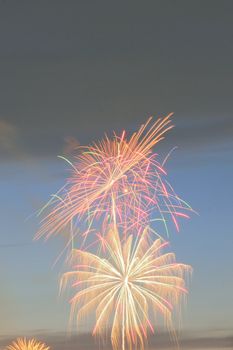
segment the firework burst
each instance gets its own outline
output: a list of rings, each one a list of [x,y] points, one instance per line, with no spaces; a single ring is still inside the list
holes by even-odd
[[[33,338],[28,340],[25,338],[19,338],[15,341],[13,341],[11,345],[7,346],[6,350],[50,350],[50,347],[49,347],[45,344],[41,342],[40,342]]]
[[[96,319],[92,335],[104,335],[110,326],[111,332],[111,341],[114,349],[143,349],[148,330],[154,332],[154,323],[162,316],[166,326],[171,330],[173,309],[179,304],[180,300],[187,292],[185,285],[185,273],[190,271],[190,267],[183,264],[176,263],[174,254],[161,252],[167,243],[158,239],[151,244],[146,228],[137,240],[131,235],[123,245],[116,227],[105,237],[106,252],[103,258],[82,250],[74,250],[72,257],[72,271],[65,273],[60,281],[62,290],[70,281],[75,294],[71,300],[71,318],[76,317],[78,322],[84,317],[94,311]]]
[[[161,220],[166,224],[166,216],[170,215],[178,230],[178,217],[188,217],[183,209],[190,209],[175,193],[170,185],[164,179],[166,172],[158,160],[157,155],[152,152],[154,146],[164,138],[164,134],[172,128],[170,115],[164,118],[159,118],[153,124],[151,118],[143,125],[128,140],[124,130],[121,136],[114,135],[113,140],[107,137],[98,143],[94,143],[92,146],[79,148],[80,153],[74,157],[73,163],[69,162],[71,166],[71,175],[66,184],[51,200],[45,208],[49,210],[42,221],[41,228],[36,237],[44,236],[48,237],[58,232],[68,224],[72,223],[73,227],[82,227],[84,241],[89,233],[94,231],[94,225],[101,224],[102,232],[106,232],[108,227],[112,222],[116,223],[119,231],[126,237],[132,232],[142,232],[150,220],[153,212],[153,220]]]

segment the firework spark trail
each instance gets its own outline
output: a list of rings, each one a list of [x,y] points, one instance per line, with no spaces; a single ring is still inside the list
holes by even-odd
[[[72,173],[66,185],[50,202],[45,208],[49,211],[42,221],[41,228],[36,237],[46,236],[46,238],[57,233],[68,224],[72,222],[79,226],[85,225],[88,234],[97,223],[101,223],[102,233],[106,231],[109,224],[115,221],[119,230],[124,234],[125,238],[132,232],[145,228],[150,220],[152,213],[165,222],[167,214],[171,216],[177,229],[178,225],[177,219],[181,216],[188,217],[183,211],[192,209],[176,195],[172,188],[163,178],[167,174],[157,159],[157,155],[152,153],[152,148],[164,138],[164,134],[173,127],[170,120],[171,114],[166,117],[158,119],[151,125],[151,118],[143,125],[127,140],[125,132],[119,137],[114,134],[112,141],[106,136],[103,140],[88,147],[80,147],[81,154],[75,156],[73,164],[69,161]],[[114,205],[116,209],[112,211]]]
[[[25,338],[19,338],[15,341],[13,341],[11,345],[7,346],[6,350],[50,350],[50,347],[49,347],[45,344],[41,342],[40,342],[33,338],[33,339],[28,340]]]
[[[185,284],[185,274],[191,271],[189,266],[175,262],[175,254],[162,252],[167,243],[158,239],[151,244],[148,231],[146,228],[137,240],[131,234],[125,243],[122,243],[116,228],[108,233],[105,239],[106,251],[103,258],[82,250],[74,250],[72,258],[72,271],[65,273],[61,280],[61,291],[70,281],[74,294],[71,300],[71,320],[76,315],[78,323],[84,317],[94,311],[96,316],[95,325],[93,331],[94,335],[104,335],[110,326],[111,332],[111,340],[113,349],[144,349],[144,344],[148,331],[154,332],[153,321],[149,320],[149,315],[153,310],[153,320],[156,321],[160,314],[164,319],[165,325],[172,331],[172,311],[178,306],[181,299],[187,292]]]

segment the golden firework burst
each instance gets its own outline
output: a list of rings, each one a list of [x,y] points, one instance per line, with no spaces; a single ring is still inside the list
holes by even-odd
[[[176,263],[174,254],[161,252],[168,243],[159,239],[150,243],[148,229],[145,229],[137,240],[132,235],[122,244],[116,226],[106,235],[105,244],[106,252],[103,258],[83,250],[74,250],[72,258],[72,271],[65,273],[61,280],[61,288],[65,288],[70,281],[75,292],[71,300],[71,317],[77,316],[77,321],[94,311],[96,317],[93,335],[104,335],[110,326],[111,332],[111,341],[114,349],[143,349],[145,339],[149,330],[153,331],[153,322],[161,315],[164,319],[166,326],[171,330],[173,309],[178,305],[181,298],[187,291],[185,285],[185,273],[191,269],[188,265]]]
[[[6,350],[50,350],[50,347],[43,343],[38,341],[35,339],[34,338],[32,339],[27,340],[26,338],[19,338],[15,341],[13,341],[11,345],[7,346]]]

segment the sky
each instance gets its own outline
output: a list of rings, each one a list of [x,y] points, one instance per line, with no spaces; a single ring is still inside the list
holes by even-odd
[[[180,232],[170,229],[171,248],[176,252],[178,260],[193,265],[193,272],[188,299],[182,317],[181,345],[183,349],[229,349],[233,347],[233,253],[232,217],[233,177],[233,116],[232,93],[233,89],[232,0],[122,1],[31,1],[1,0],[0,5],[0,187],[1,194],[0,217],[0,349],[16,336],[35,335],[53,345],[55,349],[98,349],[89,334],[66,336],[69,314],[68,300],[58,296],[58,287],[62,266],[61,260],[54,268],[54,262],[61,250],[64,242],[63,238],[56,237],[46,242],[32,240],[39,227],[39,220],[34,214],[64,183],[67,173],[67,164],[56,156],[66,153],[74,140],[82,144],[87,144],[115,131],[126,129],[129,134],[136,130],[151,115],[157,117],[174,111],[173,123],[175,127],[155,149],[163,157],[177,145],[166,166],[169,181],[179,195],[187,201],[198,213],[182,223]],[[170,349],[167,333],[162,333],[149,341],[152,347]]]

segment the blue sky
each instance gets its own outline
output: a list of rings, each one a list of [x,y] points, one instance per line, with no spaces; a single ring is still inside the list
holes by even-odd
[[[61,331],[67,328],[68,314],[67,299],[58,297],[58,283],[62,261],[52,268],[54,262],[62,248],[63,240],[56,237],[45,243],[43,241],[31,242],[38,227],[39,219],[31,215],[64,183],[66,163],[56,158],[50,162],[5,163],[2,168],[1,192],[2,196],[1,207],[2,220],[1,225],[1,271],[4,282],[1,289],[1,324],[1,334],[43,329]],[[176,252],[178,260],[192,265],[194,269],[192,280],[190,284],[190,294],[183,315],[183,329],[207,329],[223,328],[227,330],[232,329],[232,301],[233,283],[231,278],[233,259],[232,253],[231,216],[232,187],[231,185],[233,169],[229,150],[220,153],[204,148],[201,153],[189,153],[178,149],[172,155],[166,166],[169,173],[168,177],[179,195],[186,199],[198,211],[198,215],[192,214],[191,219],[182,223],[179,234],[171,226],[170,233],[171,249]]]

